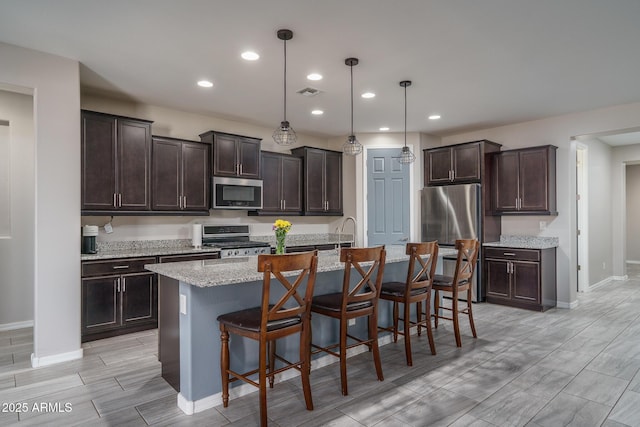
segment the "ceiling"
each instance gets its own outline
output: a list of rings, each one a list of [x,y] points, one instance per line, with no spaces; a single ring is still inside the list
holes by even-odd
[[[354,132],[378,132],[381,126],[388,126],[391,132],[404,130],[404,93],[398,82],[408,79],[414,82],[407,90],[407,131],[443,135],[640,101],[640,0],[396,0],[231,0],[0,0],[0,41],[75,59],[81,63],[81,84],[86,91],[276,128],[283,117],[283,42],[276,37],[277,29],[290,28],[295,35],[287,44],[287,117],[297,132],[328,137],[350,133],[349,67],[343,61],[348,57],[358,57],[361,63],[354,67]],[[244,50],[253,50],[261,54],[259,61],[249,62],[239,58]],[[294,92],[309,86],[322,92],[310,98]],[[203,90],[194,84],[201,79],[211,79],[215,87]],[[325,77],[316,83],[305,79],[310,72],[319,72]],[[367,90],[376,93],[375,99],[363,99],[359,95]],[[311,116],[311,109],[324,109],[323,116]],[[441,114],[441,120],[427,120],[428,114]]]

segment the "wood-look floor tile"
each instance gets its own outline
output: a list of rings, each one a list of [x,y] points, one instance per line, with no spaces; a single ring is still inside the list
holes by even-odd
[[[0,402],[15,402],[38,398],[44,396],[74,387],[84,385],[78,374],[72,374],[31,384],[0,390]]]
[[[548,403],[547,399],[534,396],[520,390],[516,386],[507,385],[483,401],[469,412],[469,415],[486,421],[499,426],[520,426],[524,425]]]
[[[563,392],[612,407],[628,386],[629,381],[585,369],[578,374],[565,388]],[[592,386],[597,383],[596,387]]]
[[[614,356],[608,353],[602,353],[595,357],[586,368],[587,369],[623,379],[630,380],[640,371],[640,359],[636,359]]]
[[[525,392],[534,396],[550,399],[559,393],[575,376],[572,375],[542,367],[536,365],[530,368],[512,381],[510,385],[514,386]]]
[[[11,411],[7,410],[7,412],[4,412],[0,411],[0,425],[3,426],[9,426],[18,425],[19,420],[19,416],[18,412]],[[4,401],[4,400],[0,400],[0,404],[6,401]]]
[[[302,427],[342,427],[363,427],[364,425],[336,409],[332,409],[321,413],[309,420],[298,426]]]
[[[121,364],[108,366],[104,365],[100,367],[90,369],[81,371],[79,373],[85,383],[90,383],[103,380],[107,378],[114,377],[129,373],[133,373],[145,368],[153,366],[158,366],[159,362],[155,356],[148,356],[138,359],[125,362]]]
[[[24,419],[21,417],[19,426],[46,426],[79,425],[92,425],[99,417],[92,403],[89,401],[70,406],[68,410],[64,405],[64,403],[50,411],[43,406],[38,413],[33,411],[23,415],[29,415]],[[49,403],[48,401],[43,401],[44,404]]]
[[[161,365],[158,363],[151,366],[144,367],[137,370],[128,372],[115,376],[115,378],[125,391],[137,387],[142,383],[147,382],[153,378],[161,376]]]
[[[92,400],[100,416],[107,414],[153,401],[157,399],[171,395],[175,396],[177,392],[163,379],[159,377],[151,380],[143,384],[136,388],[124,391],[116,395],[104,397]]]
[[[465,414],[454,422],[449,425],[449,427],[496,427],[495,424],[490,423],[484,420],[476,418],[468,414]]]
[[[15,387],[15,380],[14,375],[2,375],[4,376],[0,376],[0,390]]]
[[[561,350],[556,350],[540,361],[537,365],[546,368],[556,370],[575,375],[579,373],[593,358],[591,355]]]
[[[608,406],[565,393],[560,393],[546,406],[536,414],[532,421],[536,425],[543,427],[570,426],[574,427],[595,426],[599,426],[605,419],[611,408]]]
[[[176,403],[177,399],[177,395],[169,395],[137,406],[137,410],[147,424],[154,425],[168,419],[182,416],[184,414],[181,409],[179,409]]]
[[[583,336],[575,336],[570,339],[563,344],[559,348],[560,350],[569,351],[586,354],[593,356],[598,355],[611,341],[585,337]]]
[[[39,368],[16,374],[15,377],[17,386],[32,384],[66,375],[74,374],[80,371],[94,369],[104,367],[104,364],[100,358],[94,356],[92,357],[84,357],[80,359]]]
[[[612,410],[609,415],[608,418],[612,420],[626,425],[635,427],[640,426],[640,394],[632,391],[625,391]]]
[[[33,334],[26,334],[24,335],[14,336],[10,338],[11,345],[14,346],[24,344],[33,345]]]
[[[404,423],[408,426],[420,427],[424,426],[432,427],[447,426],[459,418],[477,405],[476,401],[450,391],[443,389],[439,389],[420,398],[393,415],[394,418]]]
[[[192,427],[233,426],[234,424],[231,423],[216,410],[212,408],[189,416],[183,414],[172,417],[153,424],[154,427]],[[241,419],[235,425],[248,427],[260,425],[259,420],[259,415],[248,414],[250,415]],[[278,427],[274,422],[270,421],[268,425]]]
[[[0,366],[4,366],[11,365],[14,363],[13,360],[13,355],[12,353],[10,354],[0,355]]]
[[[31,343],[24,343],[20,344],[5,346],[0,347],[0,356],[20,352],[29,352],[33,351],[33,344]]]
[[[135,359],[138,359],[145,356],[156,355],[158,351],[158,346],[156,342],[155,344],[141,344],[138,346],[132,347],[125,351],[120,350],[100,353],[99,356],[107,366],[117,364]]]
[[[91,427],[102,427],[100,426],[109,427],[145,427],[148,425],[135,408],[127,408],[120,411],[114,412],[101,417],[96,420],[92,420]],[[79,426],[80,427],[86,427],[84,426]]]

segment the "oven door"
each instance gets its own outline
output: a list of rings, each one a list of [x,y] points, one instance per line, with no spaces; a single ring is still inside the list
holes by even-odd
[[[253,210],[262,209],[262,180],[222,177],[212,177],[212,209],[238,209]]]

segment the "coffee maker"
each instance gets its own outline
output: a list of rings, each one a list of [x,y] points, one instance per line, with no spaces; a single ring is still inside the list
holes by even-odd
[[[82,229],[82,254],[97,254],[96,239],[98,234],[99,226],[85,225]]]

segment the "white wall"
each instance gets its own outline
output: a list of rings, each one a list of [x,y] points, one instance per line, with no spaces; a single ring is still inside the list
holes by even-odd
[[[612,151],[612,202],[613,244],[613,272],[614,276],[624,276],[626,272],[627,249],[625,243],[629,235],[627,231],[626,207],[626,185],[625,181],[626,175],[626,167],[630,164],[638,163],[640,160],[640,144],[614,147]],[[636,213],[631,219],[638,218]]]
[[[8,151],[2,155],[9,155],[0,161],[6,165],[9,173],[8,200],[3,218],[9,221],[10,228],[5,238],[0,238],[0,313],[0,329],[24,326],[33,322],[34,283],[35,265],[34,261],[35,243],[34,229],[35,225],[35,146],[33,112],[33,96],[0,90],[0,119],[10,122],[8,127],[2,126],[6,131]]]
[[[627,252],[626,261],[630,261],[640,263],[640,221],[638,221],[638,214],[640,211],[640,165],[627,165],[626,170],[626,224]]]
[[[152,134],[200,141],[199,134],[212,130],[262,138],[261,150],[289,153],[289,149],[301,146],[311,146],[328,149],[327,139],[298,133],[298,143],[291,147],[278,146],[273,140],[272,135],[273,131],[278,124],[274,124],[274,129],[219,118],[124,100],[83,93],[81,99],[81,105],[83,109],[144,119],[153,121]],[[114,230],[113,234],[107,234],[100,228],[98,242],[130,240],[191,238],[191,223],[202,223],[233,224],[238,223],[249,224],[251,233],[255,235],[269,235],[273,233],[271,226],[276,217],[248,217],[246,211],[212,210],[209,216],[199,217],[183,216],[162,216],[116,217],[113,222]],[[334,232],[328,225],[336,218],[332,217],[302,217],[298,216],[284,217],[293,223],[292,234]],[[89,224],[102,226],[109,221],[109,217],[86,216],[82,218],[82,225]]]
[[[637,127],[640,123],[640,103],[635,103],[558,116],[545,119],[443,137],[442,145],[446,145],[481,139],[488,139],[502,144],[505,149],[552,144],[557,146],[557,187],[558,217],[514,217],[504,216],[502,220],[502,234],[527,234],[559,237],[560,245],[557,252],[557,277],[558,303],[560,307],[568,307],[574,305],[576,300],[577,266],[576,245],[576,210],[575,206],[576,168],[575,142],[571,142],[572,136],[593,134]],[[621,254],[616,252],[616,231],[614,227],[613,244],[614,276],[619,271],[623,271]],[[542,220],[549,221],[546,230],[540,232],[538,223]],[[622,206],[613,194],[614,213],[617,205],[622,212]],[[617,180],[611,182],[615,193]],[[618,229],[617,234],[620,243],[622,234]],[[617,219],[614,215],[613,222],[615,228]]]
[[[35,185],[36,193],[35,206],[34,339],[34,366],[82,356],[80,341],[80,257],[79,249],[80,233],[80,108],[79,63],[75,61],[11,45],[0,43],[0,56],[2,63],[0,70],[0,83],[34,89],[35,149],[36,168]]]

